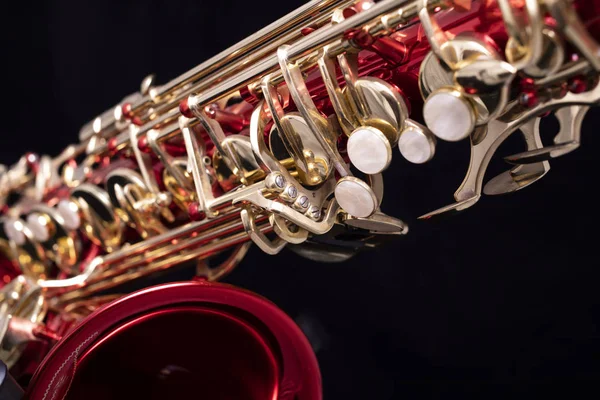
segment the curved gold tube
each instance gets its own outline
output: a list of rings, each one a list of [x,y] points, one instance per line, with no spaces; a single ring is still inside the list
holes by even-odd
[[[55,208],[40,204],[31,208],[30,215],[35,213],[37,218],[42,218],[46,221],[45,225],[48,232],[48,237],[46,241],[37,240],[47,251],[48,256],[56,265],[60,269],[69,275],[73,274],[79,260],[77,255],[80,244],[77,234],[71,230],[65,227],[65,222],[63,218]]]
[[[346,52],[338,55],[337,57],[339,66],[344,78],[349,95],[349,100],[360,120],[367,120],[372,114],[367,101],[366,100],[363,91],[355,84],[358,79],[358,54]]]
[[[153,195],[158,194],[159,190],[154,174],[150,172],[152,169],[152,164],[149,156],[142,153],[138,145],[137,136],[139,129],[136,125],[130,123],[129,130],[129,134],[130,144],[146,187]]]
[[[45,289],[56,288],[76,287],[84,284],[95,271],[102,265],[104,261],[102,257],[98,256],[91,260],[91,262],[86,265],[82,273],[73,277],[64,279],[46,280],[38,280],[37,283],[40,287]]]
[[[184,188],[187,190],[192,190],[191,186],[181,170],[174,162],[174,158],[161,147],[157,140],[159,133],[157,130],[150,130],[146,135],[147,142],[149,147],[158,158],[172,177],[176,180],[180,187]]]
[[[269,220],[274,229],[274,231],[276,234],[287,242],[294,244],[298,244],[302,243],[307,240],[308,236],[308,231],[299,227],[296,231],[292,231],[288,225],[285,219],[279,215],[271,214]]]
[[[268,120],[264,107],[264,99],[255,108],[251,117],[249,131],[251,144],[257,160],[263,169],[272,172],[278,172],[282,174],[288,183],[292,183],[298,188],[303,187],[289,172],[286,168],[284,168],[267,147],[262,133]],[[313,204],[320,206],[333,191],[335,183],[335,179],[330,175],[322,185],[317,190],[302,189],[307,192]],[[247,193],[253,193],[252,190]]]
[[[510,38],[507,48],[507,57],[517,70],[521,70],[537,63],[543,52],[544,40],[543,31],[544,23],[538,0],[525,0],[525,9],[528,15],[528,26],[524,27],[517,20],[509,0],[498,0],[498,4],[501,10]],[[441,28],[430,12],[433,5],[440,2],[429,0],[419,0],[419,17],[424,31],[430,43],[432,52],[441,60],[453,70],[457,70],[459,65],[452,47],[448,45],[453,38]]]
[[[226,136],[220,124],[216,120],[208,118],[203,108],[203,106],[196,101],[194,96],[190,96],[188,99],[189,108],[204,128],[213,143],[220,154],[223,160],[231,171],[239,177],[242,182],[244,181],[243,167],[234,149],[224,143]]]
[[[336,148],[335,144],[326,139],[332,135],[326,129],[315,121],[316,116],[320,114],[312,99],[304,81],[301,70],[295,63],[291,63],[288,55],[291,48],[288,44],[278,47],[277,54],[283,77],[287,84],[291,96],[299,111],[306,121],[315,137],[329,157],[335,168],[342,177],[352,175],[348,167]]]
[[[506,54],[508,61],[512,63],[517,70],[523,70],[529,67],[537,64],[543,52],[544,44],[544,34],[543,36],[544,22],[543,17],[538,0],[525,0],[525,9],[528,19],[528,27],[521,26],[514,13],[514,9],[509,0],[496,0],[501,11],[506,28],[509,35],[509,41],[506,47]]]
[[[328,54],[328,46],[324,50],[324,54],[319,58],[318,63],[319,69],[333,107],[341,127],[346,135],[350,135],[358,124],[355,114],[351,110],[349,105],[343,95],[342,90],[337,80],[334,61]]]
[[[425,0],[419,0],[419,10],[418,14],[421,24],[421,25],[430,44],[431,51],[441,60],[445,63],[452,69],[456,69],[456,64],[452,59],[452,58],[444,53],[444,46],[451,38],[439,25],[435,19],[431,15],[429,9],[432,7],[433,3],[440,3],[439,1]]]
[[[262,250],[266,253],[272,255],[278,254],[285,246],[287,242],[279,237],[274,240],[271,240],[258,229],[256,225],[254,212],[246,205],[241,211],[240,215],[245,231],[253,242]]]
[[[262,168],[271,172],[279,172],[285,177],[288,182],[295,182],[295,180],[286,168],[284,168],[267,147],[264,138],[263,132],[268,121],[268,117],[264,111],[265,101],[261,100],[255,108],[251,116],[249,133],[251,146],[257,160]]]
[[[306,160],[303,153],[302,143],[294,132],[290,123],[284,118],[284,113],[283,108],[279,101],[279,95],[276,88],[271,83],[271,75],[267,75],[261,82],[261,90],[266,104],[276,127],[284,139],[283,142],[287,150],[293,158],[297,167],[305,173],[309,172]]]
[[[252,242],[247,242],[236,247],[232,252],[229,257],[218,266],[216,267],[210,267],[205,260],[199,261],[196,272],[197,276],[205,278],[210,281],[215,281],[221,279],[230,273],[243,259],[252,245]]]
[[[205,169],[200,167],[204,156],[204,146],[199,145],[196,137],[189,126],[190,119],[181,116],[178,121],[179,125],[184,141],[188,158],[188,166],[191,170],[197,197],[198,206],[199,210],[203,210],[206,214],[208,218],[213,218],[217,216],[217,212],[211,210],[208,203],[214,200],[210,178]]]

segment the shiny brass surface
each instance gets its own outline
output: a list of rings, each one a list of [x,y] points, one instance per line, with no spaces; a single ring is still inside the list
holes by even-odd
[[[32,339],[29,330],[42,325],[48,309],[66,320],[77,321],[118,296],[106,295],[105,290],[120,291],[123,286],[185,263],[194,263],[197,279],[221,280],[239,264],[253,243],[268,254],[278,254],[286,247],[313,260],[342,261],[354,253],[331,246],[319,253],[314,242],[336,242],[337,232],[351,233],[366,249],[378,245],[377,235],[405,235],[409,226],[381,210],[384,196],[382,173],[392,161],[394,145],[413,164],[425,163],[435,155],[437,127],[447,128],[449,115],[458,110],[466,129],[449,140],[470,138],[471,157],[465,178],[453,196],[456,202],[420,217],[427,218],[472,207],[483,196],[515,192],[541,179],[550,169],[549,161],[579,148],[583,120],[588,110],[599,103],[600,47],[575,11],[573,1],[525,0],[519,11],[510,0],[498,0],[497,23],[504,27],[508,44],[468,31],[455,34],[441,28],[438,13],[465,11],[465,2],[438,0],[315,0],[175,79],[160,86],[152,74],[143,79],[140,89],[92,120],[81,129],[78,143],[70,146],[57,157],[25,155],[11,168],[0,166],[0,252],[20,274],[0,290],[0,357],[13,363],[19,356],[18,343]],[[420,66],[409,59],[395,64],[382,59],[380,71],[363,72],[364,53],[379,54],[369,46],[383,38],[404,46],[405,33],[418,25],[419,42],[406,50],[409,58],[417,47]],[[505,158],[510,168],[483,185],[487,167],[501,144],[516,131],[524,138],[526,150]],[[553,113],[561,124],[552,146],[544,146],[540,138],[540,123],[546,113]],[[405,75],[389,78],[407,62],[406,71],[417,74],[426,126],[418,122],[421,103]],[[427,109],[433,97],[441,96],[451,108]],[[12,194],[20,194],[18,201],[9,201]]]
[[[482,127],[478,137],[474,136],[471,140],[471,160],[467,174],[463,182],[454,195],[456,203],[429,213],[421,217],[425,219],[451,211],[461,211],[475,204],[481,196],[483,188],[483,179],[488,165],[492,157],[502,142],[513,133],[524,128],[526,132],[535,132],[537,125],[531,126],[531,121],[547,112],[571,106],[589,106],[600,102],[600,86],[596,85],[592,90],[582,93],[568,93],[563,97],[550,100],[526,111],[518,111],[518,107],[513,104],[513,113],[509,112],[501,119],[492,121],[487,125]],[[529,151],[539,151],[539,141],[535,138],[528,141]],[[542,170],[547,170],[547,166],[538,170],[534,175],[536,180],[543,175]],[[535,160],[536,165],[541,161]],[[508,181],[508,185],[513,185]]]
[[[123,222],[121,218],[114,209],[110,201],[108,194],[102,189],[90,184],[81,184],[71,192],[71,198],[79,208],[83,223],[83,231],[92,242],[102,247],[109,252],[114,251],[120,244],[122,240],[123,228]]]
[[[42,322],[47,312],[47,306],[40,288],[33,279],[21,275],[0,289],[0,337],[4,339],[0,348],[0,357],[8,366],[12,366],[18,359],[23,349],[22,343],[18,335],[11,326],[10,322],[14,319],[21,319],[30,323],[34,326]]]

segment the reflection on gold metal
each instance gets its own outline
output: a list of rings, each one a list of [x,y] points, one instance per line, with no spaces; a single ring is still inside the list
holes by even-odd
[[[561,37],[552,29],[548,28],[543,28],[543,45],[542,52],[536,64],[525,67],[524,72],[528,75],[537,78],[542,78],[546,76],[553,75],[560,70],[564,63],[566,55],[566,50],[565,45]]]
[[[63,183],[68,187],[72,188],[76,187],[84,182],[88,175],[92,170],[95,163],[95,157],[86,157],[81,164],[78,165],[74,162],[67,162],[63,164],[61,172],[62,178]]]
[[[11,332],[10,322],[12,318],[19,318],[34,324],[42,322],[46,314],[47,306],[41,290],[32,279],[20,275],[0,289],[0,341],[2,345],[0,348],[0,358],[10,367],[17,361],[23,349],[12,337],[16,332]]]
[[[62,268],[67,269],[70,274],[72,274],[72,268],[75,267],[78,260],[78,252],[76,246],[75,241],[72,237],[64,236],[57,239],[55,245],[53,246],[54,254],[54,260],[57,266],[61,266]]]
[[[452,58],[440,60],[433,52],[427,56],[421,64],[419,78],[420,89],[423,98],[427,99],[441,89],[455,89],[471,102],[475,110],[476,125],[481,125],[503,112],[508,100],[510,85],[516,73],[516,69],[502,60],[493,47],[477,38],[466,36],[459,36],[446,43],[451,50],[444,54]],[[476,94],[468,94],[465,89],[474,88]],[[485,76],[489,82],[485,83],[480,81],[479,76]]]
[[[32,208],[32,211],[29,216],[35,218],[34,221],[27,221],[36,223],[36,229],[39,231],[37,235],[43,234],[43,240],[35,238],[45,250],[46,256],[50,260],[61,270],[71,275],[76,267],[79,260],[78,253],[80,249],[80,242],[76,232],[66,227],[62,215],[54,208],[43,205],[39,205]],[[29,229],[34,229],[32,225]]]
[[[523,25],[522,20],[515,17],[514,7],[509,0],[498,0],[498,5],[501,11],[509,38],[506,48],[506,52],[507,60],[518,70],[523,70],[528,68],[537,64],[542,55],[544,42],[543,29],[543,14],[538,0],[525,0],[523,9],[527,15],[527,26]]]
[[[238,154],[232,146],[225,142],[226,136],[221,126],[216,120],[209,118],[203,108],[205,106],[195,102],[194,98],[190,97],[188,100],[188,106],[205,130],[226,164],[231,171],[238,176],[243,184],[245,184],[243,171],[244,171],[242,160],[239,159]]]
[[[305,174],[309,174],[309,172],[303,152],[306,148],[302,142],[302,137],[297,133],[289,121],[284,120],[285,115],[282,104],[279,99],[280,95],[276,88],[270,82],[271,76],[269,75],[262,80],[261,84],[261,88],[266,105],[274,123],[271,132],[270,136],[273,135],[274,129],[280,137],[285,147],[294,160],[299,170]]]
[[[256,107],[252,115],[250,123],[250,140],[254,154],[262,169],[266,171],[280,173],[286,182],[291,183],[298,189],[301,185],[293,174],[289,172],[286,166],[276,158],[267,146],[263,134],[265,127],[269,120],[269,117],[265,111],[264,103],[260,102]],[[320,186],[314,189],[304,188],[308,193],[312,203],[321,207],[328,196],[333,192],[333,188],[335,181],[330,173],[328,179]],[[248,194],[256,191],[248,190]],[[243,195],[239,192],[238,196]],[[258,206],[260,204],[252,203]]]
[[[325,126],[319,122],[322,117],[319,111],[315,105],[308,90],[305,83],[299,66],[290,59],[290,46],[284,45],[277,50],[277,54],[282,73],[289,89],[290,95],[293,99],[300,113],[310,128],[310,132],[331,161],[338,173],[342,176],[352,175],[350,170],[340,155],[335,144],[331,139],[332,135],[327,125]]]
[[[68,147],[57,157],[28,155],[9,168],[0,165],[0,251],[23,273],[0,291],[0,356],[12,363],[18,357],[18,344],[30,340],[16,331],[17,322],[28,328],[40,323],[48,307],[64,321],[76,322],[121,295],[105,295],[105,290],[120,291],[126,284],[186,262],[194,262],[198,278],[221,280],[237,266],[253,243],[268,254],[277,254],[287,245],[312,259],[347,260],[354,250],[329,249],[324,257],[317,256],[314,237],[329,234],[337,240],[338,230],[360,235],[365,248],[376,245],[375,235],[404,235],[409,227],[380,210],[384,196],[382,171],[390,164],[394,145],[415,165],[432,159],[435,147],[433,123],[446,131],[450,112],[464,125],[452,139],[470,137],[471,155],[468,170],[452,204],[427,214],[425,218],[469,208],[484,194],[502,194],[519,190],[541,179],[550,168],[548,160],[566,154],[580,146],[582,120],[590,107],[600,102],[596,71],[600,70],[600,48],[578,17],[572,2],[557,0],[525,0],[522,19],[509,0],[497,1],[510,39],[505,50],[468,31],[456,35],[442,30],[433,14],[448,8],[471,9],[471,1],[419,0],[383,0],[378,2],[316,0],[227,51],[166,84],[158,85],[152,75],[143,80],[141,88],[82,128],[79,143]],[[422,109],[429,130],[409,119],[401,81],[365,76],[357,54],[363,51],[359,38],[401,40],[420,21],[419,33],[427,37],[432,49],[420,64],[407,64],[410,70],[419,69],[419,87],[426,104]],[[511,168],[483,185],[488,164],[503,141],[517,131],[525,138],[526,151],[507,157]],[[561,122],[553,146],[544,147],[539,136],[540,119],[549,111]],[[524,104],[512,79],[532,78],[540,96],[538,105]],[[241,118],[240,129],[216,117],[215,109]],[[564,94],[564,83],[583,75],[587,84]],[[574,44],[582,59],[565,64],[566,52]],[[557,23],[546,27],[546,11]],[[22,195],[13,205],[9,196],[15,193]],[[343,7],[354,5],[350,18]],[[357,169],[363,173],[360,178],[352,173]],[[217,264],[216,255],[225,259]]]
[[[302,243],[307,240],[309,232],[290,223],[280,216],[276,214],[270,214],[269,220],[274,229],[274,232],[281,238],[287,242],[293,244],[298,244]]]
[[[93,298],[85,299],[67,304],[61,314],[64,319],[79,321],[98,309],[98,308],[115,300],[122,296],[122,294],[112,294],[108,295],[93,296]]]
[[[285,246],[288,243],[280,237],[278,237],[273,240],[266,237],[258,228],[255,222],[255,215],[253,210],[249,207],[244,207],[240,214],[242,223],[246,233],[257,246],[266,253],[272,255],[278,254]]]
[[[333,107],[341,128],[346,135],[350,135],[350,134],[358,124],[357,120],[357,116],[353,114],[347,101],[337,80],[336,65],[333,58],[329,53],[329,47],[324,48],[323,56],[319,58],[318,63],[319,69]]]
[[[405,102],[397,90],[393,88],[386,82],[376,78],[366,77],[357,80],[354,85],[357,91],[361,93],[361,97],[366,105],[368,112],[361,121],[363,125],[375,127],[381,131],[387,138],[392,146],[397,143],[400,133],[405,128],[405,120],[408,116],[408,110]],[[350,92],[345,92],[346,97],[350,95]]]
[[[278,92],[270,82],[270,76],[267,76],[262,82],[261,87],[265,100],[265,104],[274,123],[269,136],[271,151],[273,148],[273,139],[279,139],[284,145],[288,152],[292,157],[296,165],[300,180],[305,184],[311,186],[317,185],[321,183],[327,178],[330,169],[329,164],[326,160],[326,154],[319,154],[315,157],[315,152],[322,153],[320,145],[314,141],[314,137],[309,131],[310,129],[306,122],[298,113],[292,113],[284,114],[282,105],[280,104]],[[326,130],[327,121],[323,118],[319,118],[317,123],[324,125]],[[332,134],[331,140],[335,140]]]
[[[196,275],[211,281],[220,280],[230,273],[244,258],[251,246],[251,242],[248,242],[235,247],[225,261],[221,262],[218,266],[209,266],[209,260],[199,260],[196,271]]]
[[[194,201],[193,180],[187,168],[187,164],[185,160],[173,158],[169,153],[165,151],[157,139],[160,133],[156,130],[150,130],[146,136],[147,142],[149,147],[165,167],[163,174],[163,183],[177,205],[184,210],[187,211],[190,203]]]
[[[112,203],[117,209],[121,210],[121,218],[129,225],[138,231],[142,238],[159,234],[164,233],[167,229],[159,220],[159,205],[155,203],[155,198],[148,190],[144,182],[140,176],[132,171],[123,169],[118,169],[113,171],[107,176],[106,181],[107,190]]]
[[[408,233],[408,226],[403,221],[389,216],[378,211],[367,218],[359,218],[353,217],[345,213],[341,214],[341,220],[346,224],[358,228],[367,230],[371,232],[380,234],[384,233],[387,234],[404,235]]]
[[[239,165],[237,173],[234,173],[224,161],[222,154],[219,152],[214,152],[212,160],[212,165],[219,183],[224,190],[228,191],[244,182],[246,185],[254,183],[264,177],[264,171],[261,171],[255,159],[251,146],[249,137],[240,135],[230,135],[222,141],[223,145],[236,153]]]
[[[176,245],[171,245],[135,259],[128,259],[126,263],[122,263],[102,273],[87,275],[95,278],[83,280],[86,284],[81,288],[74,286],[67,287],[69,290],[55,300],[54,306],[68,303],[120,285],[131,281],[191,260],[199,261],[233,246],[248,242],[249,238],[245,231],[240,231],[220,240],[207,242],[211,237],[215,238],[230,230],[230,226],[217,229],[204,235],[200,235],[195,238],[191,238]],[[264,234],[272,230],[270,225],[257,225],[257,232]],[[240,222],[236,222],[239,229],[243,228]],[[190,250],[180,251],[187,248]]]
[[[33,255],[26,250],[22,248],[17,248],[16,250],[17,258],[16,258],[19,265],[24,274],[29,277],[44,277],[46,274],[46,266],[42,259],[41,253],[37,253],[37,249],[35,255]],[[45,261],[45,254],[43,258]]]
[[[585,117],[591,106],[575,105],[568,107],[564,107],[557,110],[554,113],[560,125],[558,134],[554,137],[554,145],[536,148],[525,152],[506,157],[506,161],[513,164],[528,164],[559,157],[569,153],[577,149],[580,145],[582,124]],[[539,123],[536,129],[539,130]]]
[[[72,191],[71,198],[78,206],[81,213],[81,218],[83,231],[92,242],[104,248],[107,252],[111,252],[117,249],[122,240],[123,230],[123,223],[120,216],[116,212],[111,203],[107,193],[103,190],[95,186],[88,184],[82,184]]]
[[[549,161],[542,161],[524,165],[519,165],[493,178],[484,185],[483,192],[487,195],[493,195],[504,194],[516,191],[526,187],[541,179],[550,169]],[[532,119],[521,126],[520,130],[525,140],[528,151],[537,151],[543,147],[539,132],[540,119]]]
[[[329,176],[330,168],[327,155],[315,140],[306,121],[299,114],[292,111],[281,118],[282,126],[287,126],[300,143],[302,147],[301,156],[306,164],[307,169],[306,173],[298,168],[299,178],[304,184],[310,186],[315,186],[320,184]],[[324,127],[323,129],[327,129],[327,121],[323,118],[316,117],[316,123]],[[269,135],[278,135],[279,131],[272,131]]]
[[[480,199],[483,189],[483,181],[487,167],[492,157],[503,142],[512,134],[525,126],[533,120],[547,112],[575,105],[592,105],[600,101],[600,85],[596,85],[592,90],[582,93],[568,93],[562,97],[550,100],[531,109],[514,113],[507,112],[503,120],[492,120],[488,125],[481,128],[482,134],[472,137],[471,150],[471,159],[468,171],[461,185],[454,195],[456,203],[452,204],[429,213],[419,218],[426,219],[449,212],[461,211],[472,206]],[[478,142],[473,139],[479,137]]]
[[[191,174],[187,170],[185,160],[174,160],[172,163],[174,169],[179,169],[181,178],[178,179],[172,175],[170,170],[166,168],[163,172],[163,183],[168,192],[171,194],[173,202],[180,208],[186,212],[189,208],[190,204],[196,200],[195,192],[187,189],[187,187],[192,187],[193,181]],[[182,179],[184,183],[182,185]]]
[[[48,259],[42,245],[35,241],[33,235],[26,225],[19,222],[19,224],[15,224],[16,229],[21,231],[24,239],[22,244],[18,244],[13,241],[8,242],[11,248],[11,252],[16,260],[21,270],[25,276],[35,279],[47,277],[48,268]]]

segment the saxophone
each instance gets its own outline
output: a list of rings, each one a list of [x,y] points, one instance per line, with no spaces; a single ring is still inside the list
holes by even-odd
[[[319,367],[311,346],[297,325],[275,305],[256,294],[218,282],[240,263],[253,243],[272,256],[286,247],[311,260],[341,262],[394,236],[408,234],[408,225],[380,209],[384,194],[382,172],[391,164],[393,152],[413,164],[423,164],[434,158],[437,141],[470,141],[469,169],[452,202],[419,218],[426,219],[465,210],[478,202],[482,194],[494,195],[515,192],[541,179],[550,170],[549,161],[579,148],[582,122],[590,107],[600,102],[600,25],[598,0],[314,0],[164,85],[157,84],[153,75],[144,78],[139,89],[81,128],[78,140],[56,157],[27,153],[13,167],[0,166],[0,269],[0,357],[15,379],[5,374],[0,393],[8,398],[53,399],[99,398],[178,398],[199,390],[209,399],[243,399],[316,400],[322,398]],[[512,167],[484,184],[485,171],[499,146],[515,132],[523,136],[527,150],[504,158]],[[539,123],[552,113],[561,125],[551,146],[542,145]],[[178,283],[172,272],[193,264],[193,279]],[[17,383],[29,382],[24,393]]]

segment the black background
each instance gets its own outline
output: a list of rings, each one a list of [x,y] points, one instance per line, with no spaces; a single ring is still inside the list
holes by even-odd
[[[478,205],[453,218],[426,222],[415,221],[417,216],[449,203],[468,166],[468,143],[439,143],[435,160],[424,166],[409,165],[395,151],[393,165],[386,173],[386,196],[382,210],[409,222],[412,232],[383,248],[357,256],[349,262],[332,265],[309,262],[288,251],[271,258],[255,248],[227,281],[258,292],[275,302],[302,325],[317,347],[326,399],[458,398],[471,393],[480,398],[536,395],[547,389],[566,389],[569,398],[582,398],[572,393],[600,378],[600,296],[598,292],[597,193],[597,167],[595,152],[599,140],[595,126],[600,113],[594,109],[585,121],[583,148],[552,163],[552,169],[542,181],[519,193],[500,197],[483,197]],[[0,161],[13,164],[24,151],[54,154],[76,139],[79,127],[138,88],[142,77],[153,71],[163,83],[301,5],[302,1],[173,0],[169,1],[57,1],[43,3],[20,1],[2,4],[0,45],[1,91]],[[499,161],[491,169],[503,168]]]

